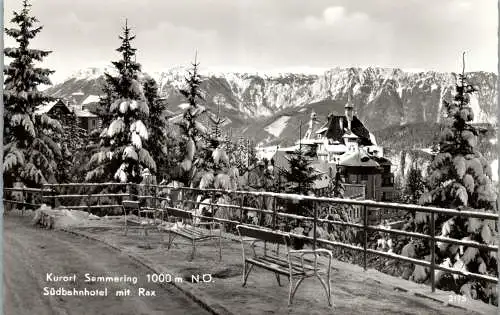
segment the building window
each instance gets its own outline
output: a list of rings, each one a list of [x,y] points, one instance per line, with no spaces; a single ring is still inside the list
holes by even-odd
[[[358,183],[357,182],[357,177],[358,179],[357,175],[353,174],[349,174],[349,183],[354,184]]]

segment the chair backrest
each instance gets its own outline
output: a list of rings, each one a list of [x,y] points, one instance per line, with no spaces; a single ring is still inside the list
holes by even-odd
[[[188,219],[192,219],[193,215],[191,212],[169,207],[164,208],[166,209],[168,215],[171,216],[179,218]]]
[[[136,210],[140,209],[140,205],[139,201],[138,201],[124,200],[126,201],[122,201],[122,205],[125,209],[132,210]]]
[[[291,243],[291,239],[289,235],[281,232],[269,230],[270,229],[257,228],[241,225],[237,225],[237,229],[241,237],[250,237],[268,242],[289,246]]]

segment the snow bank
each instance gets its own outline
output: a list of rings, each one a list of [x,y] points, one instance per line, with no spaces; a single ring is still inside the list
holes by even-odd
[[[56,228],[62,228],[72,226],[76,226],[87,225],[89,220],[100,220],[100,218],[96,216],[83,211],[76,210],[60,209],[53,209],[47,205],[43,204],[40,208],[35,211],[33,220],[32,224],[44,227],[49,229]]]

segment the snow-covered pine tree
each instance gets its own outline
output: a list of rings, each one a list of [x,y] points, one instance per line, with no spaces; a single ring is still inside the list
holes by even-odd
[[[222,135],[222,124],[225,120],[220,117],[220,111],[215,115],[210,115],[209,118],[212,124],[211,132],[204,133],[204,141],[199,141],[198,146],[199,150],[194,160],[196,167],[192,180],[191,185],[198,188],[204,189],[209,188],[227,190],[234,190],[238,188],[239,184],[239,173],[238,168],[231,164],[227,151],[228,147],[227,139]],[[218,207],[213,214],[217,217],[224,219],[240,219],[231,214],[238,213],[229,209]],[[213,202],[225,204],[231,204],[232,200],[227,196],[218,196]],[[204,198],[208,198],[212,195],[205,195]]]
[[[201,79],[198,69],[199,64],[195,55],[195,60],[192,65],[194,67],[188,72],[188,76],[185,78],[186,82],[186,87],[178,91],[186,98],[188,105],[184,112],[181,120],[175,123],[180,127],[182,138],[186,148],[183,160],[176,168],[172,175],[172,179],[182,182],[186,186],[192,186],[192,182],[196,174],[197,166],[194,164],[196,155],[200,153],[197,151],[203,147],[202,141],[209,130],[198,121],[201,114],[205,112],[205,107],[199,104],[204,99],[200,89]]]
[[[164,178],[176,164],[178,159],[174,150],[177,144],[177,140],[167,119],[167,103],[159,94],[159,89],[157,83],[153,78],[146,76],[144,82],[144,94],[148,104],[150,113],[149,114],[148,124],[149,130],[149,137],[147,141],[147,148],[150,153],[155,159],[158,171],[158,178]]]
[[[60,123],[44,114],[36,115],[35,108],[47,102],[53,100],[37,89],[40,84],[51,85],[49,77],[54,71],[47,69],[35,67],[34,62],[40,62],[51,52],[29,48],[30,43],[42,29],[42,26],[34,26],[38,21],[30,12],[31,5],[28,0],[24,0],[21,12],[15,12],[11,22],[19,27],[6,28],[5,33],[16,41],[19,47],[5,48],[4,52],[6,57],[13,59],[4,69],[5,78],[4,85],[4,143],[3,178],[5,187],[11,187],[17,176],[26,186],[35,187],[54,180],[57,167],[56,159],[61,155],[61,149],[54,139],[63,131]]]
[[[479,132],[471,123],[473,119],[473,112],[469,104],[471,94],[478,90],[469,84],[464,71],[458,77],[454,98],[452,102],[444,101],[448,116],[448,127],[443,130],[440,138],[439,151],[430,165],[426,185],[426,190],[419,200],[419,204],[473,211],[486,212],[497,212],[496,205],[497,195],[491,180],[491,170],[486,160],[476,147]],[[471,218],[453,217],[440,215],[435,218],[436,231],[440,236],[464,240],[470,240],[493,245],[498,245],[498,227],[496,221]],[[498,276],[497,253],[480,250],[476,248],[454,245],[438,242],[436,250],[438,263],[449,262],[453,267],[475,273]],[[454,275],[451,283],[445,283],[447,287],[454,287],[456,292],[464,294],[473,299],[481,299],[486,302],[497,303],[497,296],[496,289],[493,284]],[[407,244],[403,249],[403,255],[429,259],[428,246],[424,241],[416,244]],[[414,227],[420,232],[429,233],[430,215],[425,213],[416,213],[413,222],[409,222],[407,226]],[[424,282],[428,277],[428,272],[423,268],[415,268],[413,278]],[[442,285],[440,276],[436,280],[438,287]]]
[[[156,164],[147,149],[144,147],[148,138],[148,130],[146,125],[149,114],[149,108],[139,78],[141,65],[135,61],[136,49],[131,46],[131,41],[136,37],[131,34],[131,30],[126,21],[123,34],[119,37],[122,42],[121,46],[116,50],[122,54],[122,60],[112,62],[119,74],[115,77],[106,72],[106,79],[113,93],[113,97],[110,108],[111,118],[110,124],[104,128],[101,137],[100,151],[93,155],[89,164],[92,170],[87,173],[86,181],[99,181],[116,180],[122,182],[140,183],[141,179],[141,172],[143,168],[148,168],[151,172],[156,172]]]

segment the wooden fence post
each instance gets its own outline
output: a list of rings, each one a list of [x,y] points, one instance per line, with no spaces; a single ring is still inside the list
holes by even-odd
[[[367,207],[365,204],[363,207],[364,211],[363,212],[364,225],[363,223],[364,238],[364,242],[363,247],[364,247],[363,254],[364,269],[366,272],[367,268],[367,252],[368,232],[367,228],[368,224],[368,214]]]
[[[158,187],[156,184],[154,187],[153,204],[153,206],[156,210],[158,207]]]
[[[277,218],[277,207],[276,196],[273,196],[273,211],[272,228],[274,230],[276,230]]]
[[[45,203],[46,195],[46,188],[45,190],[46,185],[44,184],[42,185],[41,196],[41,204],[44,204]]]
[[[242,224],[243,223],[244,213],[243,207],[245,198],[245,194],[243,194],[241,195],[240,204],[240,224]]]
[[[56,201],[55,203],[56,199],[56,195],[55,197],[56,193],[55,190],[51,185],[51,206],[53,210],[55,207]]]
[[[154,187],[153,198],[152,208],[155,209],[153,211],[154,220],[154,224],[156,224],[157,218],[157,209],[159,208],[157,204],[157,198],[158,192],[157,194],[158,188],[158,187],[156,184],[152,187]]]
[[[431,211],[431,224],[430,228],[431,240],[431,265],[430,269],[431,275],[430,273],[431,285],[431,290],[434,294],[435,290],[435,213]]]
[[[316,202],[314,201],[312,201],[313,209],[313,250],[316,250],[317,234],[316,236],[317,228],[317,215]]]
[[[105,211],[102,211],[102,208],[100,206],[100,198],[98,195],[97,200],[97,205],[98,207],[97,210],[98,208],[97,212],[99,215],[103,215],[101,214]],[[107,216],[107,211],[106,214]]]
[[[43,203],[44,197],[43,199],[44,193],[44,189],[42,185],[42,189],[39,192],[39,203],[37,203],[37,204],[36,208],[37,207],[41,206],[44,202]]]
[[[215,217],[214,205],[215,199],[215,191],[212,191],[211,193],[210,204],[211,214],[212,212],[212,217]],[[203,202],[203,200],[200,201]]]
[[[21,215],[24,216],[25,206],[25,194],[24,185],[21,191],[22,192],[21,197],[22,206]]]
[[[258,225],[261,227],[264,227],[266,222],[266,216],[267,214],[261,211],[259,213],[259,221]],[[260,210],[266,210],[266,205],[265,200],[266,202],[265,195],[262,195],[262,202],[260,208]]]
[[[92,194],[90,193],[88,193],[87,198],[87,211],[89,215],[91,214],[90,205],[90,201]]]

